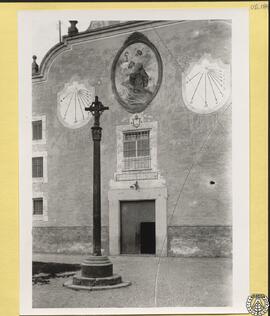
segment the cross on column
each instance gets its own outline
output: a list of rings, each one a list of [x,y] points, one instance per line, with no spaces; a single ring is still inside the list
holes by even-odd
[[[95,96],[95,100],[89,107],[85,107],[85,111],[90,111],[91,113],[94,117],[95,118],[94,127],[99,127],[100,125],[100,117],[104,110],[108,110],[110,108],[105,106],[99,101],[98,96]]]
[[[102,132],[102,128],[100,126],[100,117],[104,110],[108,110],[110,108],[105,106],[98,100],[98,96],[96,96],[94,101],[90,106],[85,108],[85,111],[89,111],[94,117],[94,124],[92,128],[92,138],[94,143],[93,158],[93,256],[101,256],[101,182],[100,178],[101,174],[100,169],[100,144]]]
[[[110,109],[99,102],[97,95],[94,102],[90,106],[85,108],[86,111],[90,111],[94,118],[95,119],[94,124],[91,128],[92,130],[92,137],[94,145],[93,152],[93,251],[92,256],[90,256],[81,263],[81,271],[70,280],[69,280],[63,285],[69,288],[79,290],[99,290],[109,288],[116,288],[128,286],[132,283],[128,282],[123,282],[121,276],[117,274],[113,274],[113,265],[107,256],[101,254],[101,187],[100,174],[101,176],[100,167],[100,145],[102,129],[100,126],[100,117],[103,111]]]

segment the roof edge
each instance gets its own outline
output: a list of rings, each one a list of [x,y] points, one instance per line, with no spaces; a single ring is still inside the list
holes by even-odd
[[[71,49],[71,44],[78,43],[85,39],[89,39],[104,35],[111,35],[120,31],[124,31],[129,29],[132,27],[140,27],[152,25],[163,24],[170,22],[175,23],[176,21],[144,21],[140,21],[130,21],[113,25],[111,25],[91,30],[78,33],[74,35],[66,35],[62,36],[62,42],[58,43],[51,48],[45,55],[42,60],[40,64],[39,71],[32,75],[32,81],[37,82],[46,81],[46,77],[48,69],[51,63],[55,57],[63,51]]]

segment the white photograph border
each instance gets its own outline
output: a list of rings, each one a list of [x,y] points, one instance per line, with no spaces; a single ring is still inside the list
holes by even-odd
[[[19,190],[20,212],[20,315],[83,315],[88,314],[95,315],[126,314],[214,314],[247,313],[245,303],[249,294],[249,32],[248,9],[220,9],[158,10],[128,10],[56,11],[22,11],[18,13],[19,88]],[[232,118],[232,130],[233,160],[232,169],[233,181],[232,185],[233,199],[233,307],[183,307],[139,308],[32,308],[32,237],[31,233],[32,225],[32,214],[28,212],[32,207],[31,191],[32,187],[31,168],[31,154],[32,149],[31,134],[32,108],[31,71],[32,39],[31,34],[33,27],[32,21],[34,16],[45,20],[47,15],[55,16],[56,20],[63,19],[78,19],[87,17],[91,20],[117,20],[124,16],[126,20],[186,20],[228,19],[232,20],[232,101],[233,105]]]

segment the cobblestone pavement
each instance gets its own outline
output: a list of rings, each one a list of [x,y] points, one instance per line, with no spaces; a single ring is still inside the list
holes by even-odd
[[[40,284],[38,283],[33,285],[33,308],[48,308],[117,307],[159,307],[218,306],[229,306],[231,302],[232,286],[232,260],[228,258],[180,258],[166,257],[160,258],[152,256],[119,256],[110,258],[114,265],[114,273],[121,275],[124,281],[131,281],[132,285],[130,287],[101,291],[76,291],[65,288],[63,284],[69,277],[51,278],[47,284]],[[34,255],[34,261],[70,263],[80,263],[83,258],[79,256],[45,255]],[[155,292],[156,274],[158,263],[160,262],[157,283],[157,289]]]

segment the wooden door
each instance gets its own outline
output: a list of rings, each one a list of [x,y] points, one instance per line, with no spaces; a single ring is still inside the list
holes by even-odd
[[[155,201],[149,200],[143,201],[122,201],[121,204],[121,253],[125,254],[155,253],[155,238]],[[149,242],[152,247],[151,252],[144,252],[149,250]],[[147,233],[146,231],[151,225],[151,233]],[[149,225],[142,223],[153,223]]]

